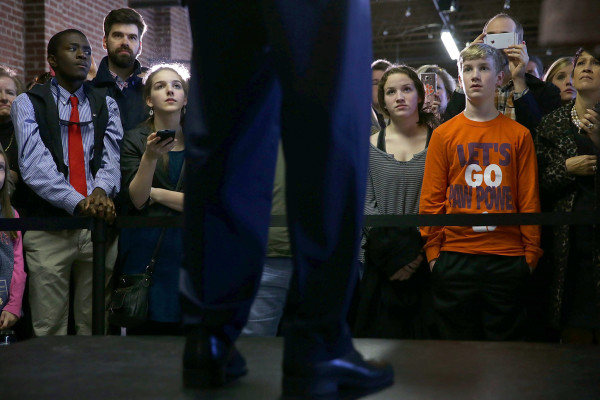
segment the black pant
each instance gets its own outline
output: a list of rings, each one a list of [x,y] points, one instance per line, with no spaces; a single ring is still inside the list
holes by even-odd
[[[451,252],[441,252],[432,272],[433,307],[435,312],[437,328],[442,339],[465,340],[523,340],[526,315],[523,301],[524,289],[530,274],[529,267],[523,256],[480,255]]]
[[[367,177],[371,51],[369,2],[365,0],[284,0],[250,1],[220,0],[205,2],[188,2],[193,40],[193,71],[184,131],[186,136],[186,165],[184,243],[184,263],[180,278],[184,326],[197,325],[235,340],[243,328],[260,281],[271,212],[271,199],[279,139],[285,152],[287,218],[295,268],[287,303],[290,317],[284,327],[285,342],[284,359],[310,363],[337,358],[353,349],[346,316],[355,279]]]

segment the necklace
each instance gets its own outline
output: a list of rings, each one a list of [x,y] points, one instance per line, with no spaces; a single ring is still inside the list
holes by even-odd
[[[574,104],[571,110],[571,117],[573,124],[577,127],[578,131],[578,134],[581,134],[581,131],[582,123],[579,118]]]
[[[14,130],[13,132],[10,139],[9,144],[7,146],[4,150],[6,152],[8,151],[12,144],[14,137]]]

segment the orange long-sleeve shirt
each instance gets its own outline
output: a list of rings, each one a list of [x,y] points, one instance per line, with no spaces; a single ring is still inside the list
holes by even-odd
[[[470,120],[462,113],[435,129],[430,141],[425,167],[419,210],[421,214],[527,213],[540,212],[537,165],[533,141],[529,132],[525,127],[501,114],[493,120],[480,122]],[[446,226],[442,227],[423,227],[420,231],[426,242],[425,249],[428,260],[437,259],[441,250],[474,254],[494,254],[512,256],[525,255],[528,265],[534,268],[543,252],[540,247],[540,226]]]

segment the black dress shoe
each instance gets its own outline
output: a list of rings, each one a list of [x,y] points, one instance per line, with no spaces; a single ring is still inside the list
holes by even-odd
[[[394,372],[390,364],[365,360],[361,354],[355,350],[342,357],[309,365],[301,365],[284,361],[283,374],[283,398],[302,397],[310,398],[327,397],[340,393],[348,397],[353,393],[367,394],[377,391],[392,384]]]
[[[238,378],[247,374],[246,361],[238,351],[233,343],[229,343],[224,339],[209,333],[203,329],[197,328],[187,334],[185,348],[183,358],[183,382],[185,387],[192,388],[214,388],[222,386]]]

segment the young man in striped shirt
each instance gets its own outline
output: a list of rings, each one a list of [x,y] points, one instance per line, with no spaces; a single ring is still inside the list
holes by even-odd
[[[117,103],[103,91],[84,84],[91,63],[91,47],[84,33],[70,28],[56,34],[49,40],[47,60],[57,75],[52,80],[21,95],[15,100],[11,111],[19,150],[19,164],[23,180],[33,192],[29,195],[29,209],[32,216],[55,216],[90,215],[112,220],[115,216],[113,200],[120,188],[120,143],[123,134]],[[28,231],[23,240],[29,271],[29,293],[34,335],[67,335],[70,280],[73,276],[75,329],[78,334],[91,334],[92,248],[90,230]],[[110,238],[107,242],[106,267],[106,282],[109,282],[116,257],[116,241]]]

